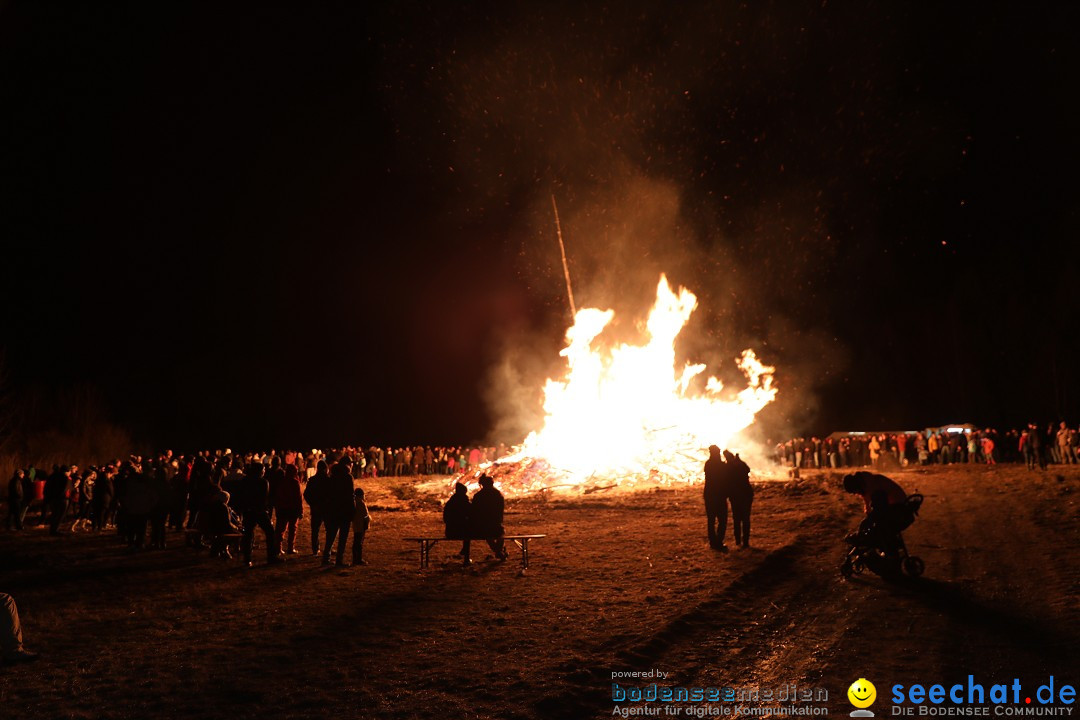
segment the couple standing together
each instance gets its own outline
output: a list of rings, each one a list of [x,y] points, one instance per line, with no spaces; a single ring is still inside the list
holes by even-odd
[[[753,491],[749,481],[749,467],[739,456],[728,451],[721,452],[719,446],[713,445],[709,447],[710,456],[704,466],[705,481],[704,486],[704,495],[708,524],[708,535],[710,547],[722,551],[728,550],[724,540],[726,532],[728,503],[730,500],[733,522],[733,531],[736,547],[749,547],[750,519]]]

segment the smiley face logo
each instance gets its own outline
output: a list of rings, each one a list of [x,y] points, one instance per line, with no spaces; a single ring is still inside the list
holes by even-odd
[[[848,690],[848,698],[852,705],[861,709],[869,707],[876,700],[876,688],[872,683],[864,678],[860,678],[851,685]]]

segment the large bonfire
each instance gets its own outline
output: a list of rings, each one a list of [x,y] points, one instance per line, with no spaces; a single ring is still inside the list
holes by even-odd
[[[723,392],[723,384],[715,377],[709,377],[703,388],[694,380],[706,370],[706,364],[687,364],[681,368],[676,365],[675,341],[697,306],[696,296],[685,287],[674,292],[663,274],[644,330],[645,344],[603,344],[601,336],[614,317],[614,311],[586,308],[579,310],[566,334],[567,346],[560,352],[569,366],[562,380],[548,379],[543,390],[545,416],[542,428],[532,433],[510,454],[454,480],[470,483],[482,472],[494,477],[507,495],[519,495],[545,490],[584,492],[613,488],[698,482],[709,444],[740,450],[740,433],[754,422],[755,414],[775,398],[774,369],[761,363],[752,350],[745,350],[735,362],[746,378],[746,386],[733,395]]]

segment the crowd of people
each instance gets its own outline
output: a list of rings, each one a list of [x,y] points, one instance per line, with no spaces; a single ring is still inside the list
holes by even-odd
[[[1026,463],[1028,468],[1046,468],[1048,464],[1080,464],[1080,431],[1062,422],[1045,426],[1032,423],[1022,429],[1009,430],[958,428],[899,433],[845,433],[824,437],[796,438],[776,444],[773,458],[782,466],[801,469],[898,466],[968,463],[975,464]]]
[[[329,550],[337,540],[337,564],[341,565],[349,530],[354,527],[353,563],[362,564],[363,535],[370,521],[362,490],[356,487],[355,450],[343,450],[330,454],[272,453],[239,455],[227,451],[176,456],[171,452],[145,458],[137,456],[99,466],[55,466],[47,474],[35,468],[17,469],[8,483],[6,527],[20,531],[28,521],[47,526],[53,536],[82,529],[93,531],[114,529],[132,550],[165,548],[167,530],[191,530],[210,541],[212,555],[229,558],[232,554],[222,538],[238,533],[244,562],[250,565],[255,529],[263,530],[269,563],[281,562],[282,556],[296,553],[296,528],[306,501],[312,518],[313,553],[318,551],[318,536],[323,529],[327,536],[323,562],[329,564]]]
[[[299,492],[277,499],[281,476],[288,474],[290,481],[285,487],[295,491],[293,479],[305,484],[317,473],[320,462],[348,462],[350,476],[354,479],[388,476],[451,475],[480,465],[508,452],[506,446],[370,448],[347,447],[330,451],[249,453],[243,455],[226,450],[206,451],[191,455],[174,455],[172,451],[150,457],[133,456],[127,460],[86,467],[54,465],[50,471],[32,466],[17,469],[7,485],[8,514],[6,520],[8,529],[21,529],[31,509],[38,511],[37,523],[48,522],[52,534],[58,534],[65,521],[72,521],[71,530],[104,528],[132,518],[147,517],[150,529],[149,547],[162,546],[165,526],[178,528],[186,511],[193,515],[202,504],[215,504],[215,498],[205,493],[208,484],[230,493],[253,463],[262,466],[271,486],[269,508],[280,502],[284,511],[275,513],[280,519],[299,511]],[[142,546],[145,542],[146,524],[124,523],[133,532],[132,545]],[[281,527],[289,539],[295,537],[295,519]],[[242,497],[229,499],[234,508],[248,501]]]
[[[246,566],[251,566],[255,532],[262,530],[269,564],[281,563],[286,555],[297,554],[297,524],[307,511],[310,520],[311,554],[321,556],[323,565],[344,565],[347,542],[352,534],[352,565],[366,565],[363,555],[364,539],[371,522],[363,488],[356,487],[358,480],[413,470],[419,475],[466,469],[495,458],[504,448],[459,448],[365,449],[350,447],[329,451],[235,454],[228,450],[177,456],[170,451],[151,457],[134,456],[99,466],[54,466],[48,474],[33,467],[16,469],[7,486],[7,528],[21,531],[27,522],[47,526],[52,536],[69,532],[114,530],[132,550],[165,549],[168,530],[185,531],[199,544],[208,544],[212,557],[232,558],[230,546],[236,546]],[[486,538],[498,559],[507,557],[502,542],[503,497],[485,475],[474,499],[456,492],[448,504],[447,537],[465,540],[462,555],[469,563],[469,539]]]
[[[84,529],[98,531],[114,528],[132,549],[165,548],[167,529],[203,530],[214,556],[230,557],[230,546],[220,539],[239,534],[243,562],[250,564],[255,529],[261,529],[266,541],[268,563],[280,562],[283,556],[296,553],[297,524],[306,503],[311,514],[311,550],[330,565],[332,548],[337,549],[333,562],[344,565],[344,552],[350,533],[353,541],[353,564],[363,564],[363,539],[371,520],[362,489],[355,488],[356,481],[371,477],[433,474],[448,475],[473,469],[508,453],[509,447],[419,446],[397,448],[369,446],[305,452],[232,453],[230,449],[179,456],[170,451],[150,457],[135,456],[96,466],[54,466],[47,472],[33,466],[17,469],[7,484],[6,527],[20,531],[27,522],[48,526],[51,535]],[[1026,463],[1029,468],[1044,468],[1049,464],[1080,464],[1080,431],[1062,423],[1003,431],[965,427],[898,433],[846,433],[825,437],[795,438],[775,445],[775,460],[779,465],[795,469],[873,467],[967,463]],[[480,493],[479,506],[471,507],[467,496],[454,495],[446,521],[448,536],[465,541],[464,557],[468,558],[468,538],[495,536],[503,508],[485,509],[489,494]],[[721,493],[732,502],[733,516],[748,528],[749,508],[742,512],[742,482],[739,490]],[[716,456],[716,473],[727,475],[730,459]],[[479,523],[481,530],[461,530],[465,523]],[[710,521],[711,530],[720,513],[718,509]],[[745,543],[740,528],[736,544]],[[459,507],[463,515],[454,517],[454,507]],[[492,546],[498,557],[505,550]]]
[[[494,456],[497,448],[454,449],[454,455],[425,448],[386,452],[349,448],[329,453],[278,453],[237,455],[227,451],[175,457],[171,451],[148,459],[135,456],[98,467],[56,466],[47,475],[32,467],[15,471],[7,486],[7,528],[22,531],[31,507],[39,514],[36,520],[55,536],[84,527],[95,532],[113,528],[132,550],[166,547],[167,530],[184,531],[199,545],[208,544],[212,556],[231,559],[230,539],[237,540],[244,565],[251,568],[255,530],[264,534],[268,564],[282,563],[284,556],[297,554],[296,531],[306,503],[310,519],[311,553],[327,565],[344,566],[347,543],[352,532],[352,566],[368,565],[363,556],[364,540],[372,521],[363,490],[355,482],[383,471],[400,472],[406,466],[422,474],[479,464]],[[459,556],[469,566],[471,539],[485,539],[498,561],[507,559],[502,526],[505,502],[490,476],[483,475],[478,490],[470,501],[466,486],[458,482],[444,509],[445,536],[464,542]],[[15,600],[0,592],[0,659],[5,665],[37,659],[38,655],[25,649]]]
[[[452,475],[494,460],[507,454],[510,449],[504,443],[497,446],[420,446],[396,448],[371,446],[367,448],[345,448],[342,452],[352,460],[355,477],[438,475]]]

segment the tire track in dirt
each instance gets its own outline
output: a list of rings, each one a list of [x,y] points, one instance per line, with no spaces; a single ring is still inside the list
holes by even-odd
[[[798,611],[816,619],[793,634],[791,661],[759,675],[757,681],[813,683],[829,689],[832,709],[850,711],[842,691],[859,676],[878,682],[879,691],[896,683],[962,682],[970,672],[986,680],[1019,677],[1026,685],[1072,669],[1077,639],[1075,613],[1061,612],[1061,592],[1075,568],[1075,550],[1075,541],[1063,556],[1043,552],[1047,539],[1031,514],[1016,510],[1030,488],[1012,485],[1007,477],[966,473],[957,477],[911,478],[908,484],[920,483],[928,498],[919,520],[906,534],[911,552],[925,557],[928,575],[920,579],[889,583],[873,575],[823,585],[817,604],[805,604]],[[835,565],[824,558],[813,558],[808,568],[835,577]],[[833,627],[824,633],[817,623]],[[807,658],[817,650],[817,663]],[[1055,588],[1043,594],[1039,587]]]
[[[536,708],[543,717],[610,716],[610,674],[605,669],[660,669],[670,674],[663,684],[690,687],[780,687],[787,684],[828,689],[830,710],[848,712],[845,688],[858,677],[877,678],[880,693],[898,683],[964,681],[969,672],[986,679],[1019,677],[1027,688],[1072,669],[1078,640],[1075,604],[1068,601],[1076,585],[1076,538],[1067,536],[1072,521],[1063,522],[1055,537],[1047,538],[1046,509],[1024,501],[1032,489],[1007,477],[993,476],[994,482],[970,471],[957,477],[909,478],[907,484],[924,486],[928,501],[918,522],[905,534],[912,554],[922,555],[927,563],[927,577],[887,583],[872,573],[844,582],[837,571],[845,548],[839,538],[858,521],[857,515],[828,513],[716,594],[675,618],[654,633],[600,645],[590,653],[597,669],[576,675],[572,688]],[[1044,551],[1059,546],[1060,553]]]
[[[843,524],[839,517],[833,516],[819,524],[814,532],[800,534],[785,566],[757,577],[747,575],[740,579],[731,607],[686,644],[657,660],[681,686],[715,687],[777,686],[797,680],[812,680],[816,674],[813,669],[843,644],[847,624],[837,621],[837,615],[845,615],[851,610],[813,600],[828,597],[840,580],[831,558],[839,555],[840,547],[834,537],[842,532]]]

